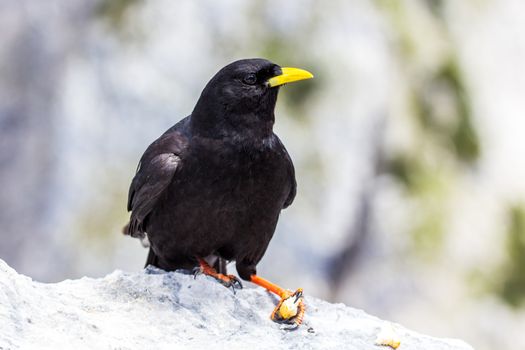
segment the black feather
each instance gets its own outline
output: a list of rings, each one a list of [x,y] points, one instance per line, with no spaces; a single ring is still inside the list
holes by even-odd
[[[274,110],[279,88],[270,88],[264,81],[280,73],[280,67],[266,60],[252,59],[234,62],[219,71],[205,87],[192,114],[175,125],[149,146],[140,161],[137,172],[130,186],[128,205],[131,215],[127,233],[136,237],[143,237],[146,231],[151,245],[147,263],[168,270],[197,266],[197,257],[218,256],[221,262],[234,260],[241,279],[249,279],[265,252],[274,232],[280,212],[292,203],[296,193],[296,182],[293,164],[283,144],[273,132]],[[257,83],[243,78],[249,74],[257,74]]]

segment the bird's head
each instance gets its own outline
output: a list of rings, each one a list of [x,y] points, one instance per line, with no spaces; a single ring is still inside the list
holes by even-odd
[[[264,59],[243,59],[232,63],[221,69],[209,82],[204,89],[192,114],[192,123],[199,133],[207,133],[211,136],[219,137],[233,133],[248,133],[254,136],[271,132],[274,120],[274,111],[279,87],[284,84],[314,77],[310,72],[296,68],[285,68]]]

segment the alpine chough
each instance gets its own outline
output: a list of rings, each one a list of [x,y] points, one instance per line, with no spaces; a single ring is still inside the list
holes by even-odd
[[[243,279],[257,284],[279,295],[281,300],[272,314],[272,320],[298,325],[302,322],[304,307],[301,288],[294,292],[282,288],[256,275],[256,266],[263,256],[274,233],[280,212],[292,203],[296,194],[296,183],[293,163],[287,151],[273,130],[275,106],[280,85],[311,78],[313,74],[297,68],[283,68],[265,59],[243,59],[225,66],[206,85],[191,114],[169,129],[149,146],[141,158],[130,187],[127,208],[132,213],[123,233],[139,238],[150,247],[146,264],[170,271],[178,269],[194,269],[215,278],[225,285],[234,288],[243,286],[235,276],[226,274],[225,261],[235,261],[238,274]]]

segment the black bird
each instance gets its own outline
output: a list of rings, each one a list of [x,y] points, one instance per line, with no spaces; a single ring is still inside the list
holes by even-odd
[[[127,209],[131,212],[130,221],[123,232],[149,242],[149,254],[146,263],[168,271],[197,268],[203,273],[214,277],[227,286],[241,287],[240,281],[233,275],[226,275],[224,261],[235,261],[238,274],[242,279],[256,283],[279,295],[282,299],[272,314],[272,319],[300,325],[304,311],[301,288],[293,293],[256,276],[256,266],[263,256],[272,237],[281,211],[292,203],[296,194],[296,183],[293,164],[287,151],[273,130],[275,108],[279,87],[283,84],[314,77],[310,72],[295,68],[283,68],[265,59],[243,59],[225,66],[206,85],[192,113],[169,129],[148,147],[140,160],[136,174],[130,186]]]

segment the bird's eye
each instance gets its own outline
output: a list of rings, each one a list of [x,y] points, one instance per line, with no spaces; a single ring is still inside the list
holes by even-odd
[[[243,80],[244,83],[250,85],[254,85],[257,81],[257,76],[255,74],[251,73],[251,74],[246,75]]]

